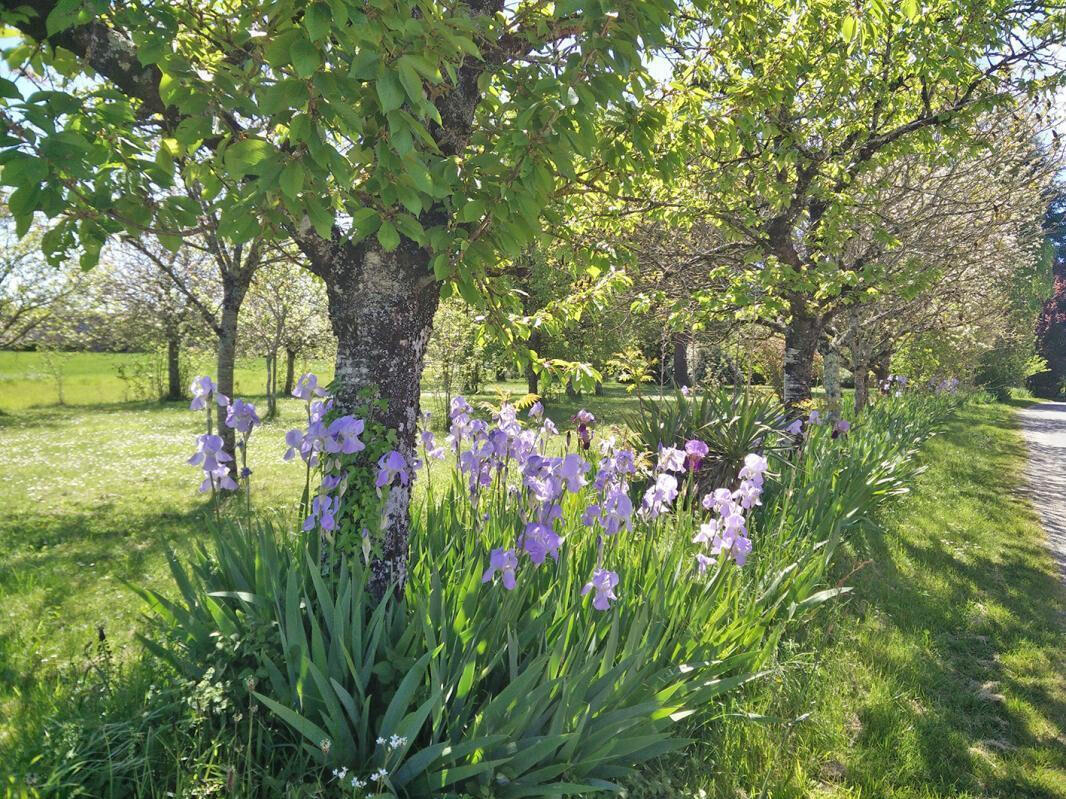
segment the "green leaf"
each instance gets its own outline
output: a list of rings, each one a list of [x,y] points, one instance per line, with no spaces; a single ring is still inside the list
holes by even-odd
[[[404,90],[396,73],[391,71],[387,71],[376,82],[376,91],[384,113],[388,113],[401,107],[404,99]]]
[[[312,41],[317,41],[325,36],[329,31],[332,25],[332,13],[328,6],[322,2],[317,2],[310,6],[305,13],[304,21],[304,25],[308,32]]]
[[[266,114],[276,114],[285,110],[301,108],[307,101],[308,97],[307,87],[304,81],[291,78],[287,78],[279,81],[273,85],[266,88],[259,94],[259,110]]]
[[[478,221],[484,216],[485,210],[485,203],[480,200],[471,200],[464,205],[460,210],[457,217],[458,221],[468,223]]]
[[[232,143],[225,149],[224,160],[226,169],[235,179],[240,179],[248,175],[257,173],[263,161],[272,156],[274,151],[271,145],[263,139],[249,138]]]
[[[858,26],[858,21],[854,15],[848,15],[841,21],[841,34],[845,41],[849,43],[855,38]]]
[[[298,76],[302,78],[308,78],[312,76],[321,64],[319,51],[306,37],[300,36],[293,43],[289,52],[292,64]]]
[[[919,10],[918,0],[904,0],[901,4],[901,9],[904,15],[908,20],[913,21],[918,18]]]
[[[77,0],[60,0],[50,12],[45,20],[48,37],[74,26],[78,21],[79,16],[83,9],[82,3]]]
[[[15,99],[21,99],[21,94],[16,84],[12,81],[5,78],[0,78],[0,97]]]
[[[193,117],[184,117],[175,130],[174,137],[181,146],[187,149],[192,147],[195,143],[209,136],[211,132],[211,123],[209,118],[205,116],[197,116]]]
[[[308,215],[318,235],[327,239],[331,238],[334,219],[332,212],[317,197],[309,196],[305,196],[304,200]]]
[[[405,56],[399,59],[396,64],[399,79],[408,97],[416,104],[420,103],[423,98],[423,90],[421,78],[409,59]]]
[[[395,226],[388,221],[382,221],[381,225],[378,229],[377,234],[377,238],[383,249],[387,252],[392,252],[397,248],[400,242],[400,236]]]
[[[361,208],[352,214],[352,218],[353,238],[360,240],[375,232],[381,224],[381,218],[375,210],[368,208]]]
[[[39,183],[47,177],[49,172],[48,162],[44,159],[20,154],[17,158],[6,163],[0,173],[0,184],[15,187],[26,186]]]
[[[8,207],[14,216],[19,217],[30,215],[39,208],[42,192],[39,184],[23,185],[23,186],[13,192],[8,199]]]
[[[279,180],[282,191],[291,198],[295,199],[299,194],[303,187],[304,181],[304,170],[299,160],[293,160],[287,164],[281,173]]]

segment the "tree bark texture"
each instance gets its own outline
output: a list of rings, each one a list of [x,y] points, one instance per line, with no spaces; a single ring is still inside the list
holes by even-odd
[[[679,388],[691,385],[691,379],[689,371],[688,354],[688,340],[686,336],[682,334],[675,334],[673,337],[673,381],[675,386]]]
[[[175,335],[169,335],[167,341],[167,390],[166,399],[173,401],[181,400],[183,395],[183,388],[181,384],[180,363],[180,339]]]
[[[814,359],[822,328],[822,321],[812,314],[801,304],[793,303],[791,319],[786,327],[785,340],[783,389],[783,400],[786,407],[790,412],[812,398],[811,388]]]
[[[284,387],[284,392],[285,396],[291,396],[295,383],[295,365],[297,353],[291,349],[286,349],[286,367]]]
[[[216,381],[219,393],[232,400],[234,391],[234,374],[238,333],[238,321],[239,311],[248,285],[224,276],[223,283],[223,299],[218,329],[217,374]],[[223,438],[225,452],[235,455],[235,431],[224,423],[225,411],[221,410],[218,417],[217,433]],[[237,457],[229,462],[231,473],[236,471]]]
[[[841,402],[840,356],[834,349],[826,347],[823,356],[823,384],[826,392],[829,416],[834,421],[840,418]]]
[[[853,371],[855,394],[855,410],[856,414],[860,413],[867,405],[869,400],[869,365],[864,362],[853,365]]]
[[[416,455],[415,445],[424,357],[439,299],[439,289],[429,266],[429,253],[405,238],[394,252],[386,252],[373,241],[354,245],[332,242],[325,246],[303,245],[315,269],[331,274],[327,284],[330,318],[338,346],[334,382],[335,408],[342,414],[365,415],[367,392],[385,401],[384,409],[375,412],[376,421],[397,432],[397,448],[409,464]],[[411,485],[393,485],[388,491],[382,518],[382,556],[372,562],[371,593],[382,597],[391,584],[403,584],[406,574],[410,522],[409,509]]]

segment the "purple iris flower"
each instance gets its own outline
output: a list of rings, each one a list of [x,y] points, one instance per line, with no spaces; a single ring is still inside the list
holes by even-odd
[[[318,377],[312,373],[306,373],[299,378],[292,392],[292,396],[309,403],[314,397],[322,397],[326,396],[325,390],[318,385]]]
[[[686,442],[685,447],[685,451],[686,455],[685,464],[690,472],[695,472],[699,470],[703,461],[709,453],[709,447],[703,440],[693,439]]]
[[[587,527],[592,526],[600,521],[601,514],[602,510],[600,506],[596,504],[590,504],[584,511],[582,515],[582,524]]]
[[[506,590],[514,590],[516,583],[515,570],[518,565],[518,557],[513,549],[496,548],[491,551],[489,565],[482,577],[482,584],[493,580],[496,573],[501,574],[501,582]]]
[[[226,396],[217,393],[217,386],[209,376],[198,376],[193,379],[189,389],[193,395],[193,399],[189,407],[193,411],[204,410],[213,398],[219,407],[225,407],[229,401]]]
[[[809,413],[808,420],[808,424],[812,425],[816,425],[820,423],[821,419],[821,414],[817,410],[813,410]]]
[[[227,467],[223,465],[215,469],[209,471],[205,469],[206,476],[199,488],[199,492],[203,493],[209,490],[213,486],[219,490],[229,490],[234,491],[238,490],[238,485],[232,478]]]
[[[333,407],[333,401],[331,397],[323,400],[315,400],[309,403],[308,413],[310,422],[318,422],[323,421],[328,413]]]
[[[719,531],[719,521],[714,519],[702,524],[696,534],[692,539],[692,543],[707,545],[711,545]]]
[[[562,540],[549,525],[538,522],[532,522],[526,526],[521,538],[520,543],[522,548],[528,553],[533,563],[540,566],[549,554],[553,559],[558,560],[558,550]]]
[[[398,477],[400,485],[407,485],[409,478],[407,463],[403,455],[398,450],[393,450],[379,458],[378,465],[378,473],[374,485],[379,489],[387,485],[392,485]]]
[[[590,591],[594,591],[593,606],[596,610],[605,611],[610,608],[610,602],[617,599],[614,590],[620,580],[615,572],[597,568],[593,573],[591,580],[585,584],[581,591],[582,596],[587,595]]]
[[[786,427],[785,432],[793,436],[797,436],[801,434],[803,429],[803,418],[798,418],[794,420]]]
[[[451,399],[449,414],[449,418],[453,420],[461,416],[465,416],[470,414],[472,409],[463,396],[458,395]]]
[[[571,493],[578,493],[587,482],[584,476],[592,466],[580,456],[574,453],[566,455],[558,465],[556,469],[557,476],[564,481],[567,488]]]
[[[751,540],[741,534],[732,534],[726,533],[716,538],[712,547],[712,556],[725,552],[732,557],[738,566],[744,566],[748,555],[752,549]]]
[[[714,565],[715,559],[700,552],[696,554],[695,558],[698,574],[704,574],[710,566]]]
[[[718,488],[703,498],[702,503],[703,507],[708,510],[713,510],[723,516],[728,514],[734,505],[732,492],[725,488]]]
[[[537,440],[537,433],[533,430],[523,430],[511,440],[509,451],[509,455],[514,458],[519,465],[523,466],[530,456],[534,454]]]
[[[739,470],[738,477],[742,480],[748,480],[761,487],[763,482],[763,476],[769,467],[767,459],[754,453],[749,453],[745,458],[743,467]]]
[[[288,448],[283,456],[283,460],[291,460],[299,451],[302,455],[302,448],[304,436],[302,432],[298,429],[291,429],[286,433],[285,442]]]
[[[834,439],[838,437],[847,435],[851,428],[851,423],[843,419],[839,419],[835,424],[833,428],[832,435]]]
[[[542,419],[544,412],[543,404],[539,401],[535,401],[528,411],[528,418],[533,419]]]
[[[339,486],[342,480],[342,475],[325,475],[322,479],[322,489],[326,492],[330,492]]]
[[[202,434],[197,437],[198,451],[186,462],[190,465],[202,465],[204,472],[211,472],[219,468],[220,463],[231,461],[232,457],[222,449],[224,442],[220,436],[212,434]]]
[[[760,499],[762,488],[761,486],[752,481],[744,480],[733,494],[734,499],[738,502],[743,509],[748,510],[757,505],[761,505]]]
[[[339,513],[340,507],[340,497],[319,495],[312,502],[311,513],[305,520],[302,528],[305,532],[314,529],[316,522],[325,532],[333,532],[336,528],[336,517]]]
[[[443,460],[445,456],[444,448],[437,445],[433,433],[428,430],[421,431],[421,440],[426,452],[427,457],[438,460]]]
[[[680,391],[683,396],[687,398],[691,396],[692,390],[688,385],[680,387]]]
[[[350,416],[343,416],[332,421],[327,430],[327,436],[323,442],[324,450],[330,453],[353,454],[365,449],[365,444],[359,439],[359,435],[364,431],[364,421]]]
[[[223,450],[223,441],[220,436],[209,434],[202,434],[197,437],[198,451],[187,461],[189,465],[200,466],[205,475],[204,479],[199,488],[200,493],[208,491],[212,488],[230,490],[237,490],[237,484],[233,481],[228,468],[225,464],[233,460],[232,456]]]
[[[678,484],[676,478],[670,474],[663,473],[657,476],[655,483],[645,492],[641,508],[642,513],[648,517],[654,519],[667,510],[670,503],[678,496]]]
[[[595,424],[596,420],[594,415],[585,409],[580,409],[571,420],[577,423],[577,430],[581,448],[586,449],[590,447],[592,435],[591,429]]]
[[[253,404],[238,398],[227,408],[226,425],[245,435],[249,435],[254,427],[259,426],[261,421]]]
[[[325,451],[328,433],[325,423],[318,421],[312,421],[305,432],[295,429],[287,432],[285,440],[288,448],[283,457],[284,460],[291,460],[298,451],[303,460],[313,467],[317,465],[320,459],[320,454]]]
[[[744,516],[738,512],[734,512],[721,518],[721,532],[726,535],[732,536],[746,531]]]
[[[604,500],[601,521],[605,531],[609,535],[614,535],[624,526],[628,531],[632,531],[632,521],[633,507],[632,502],[624,489],[617,488],[610,491]]]
[[[682,472],[685,468],[685,452],[677,448],[660,446],[658,462],[658,470],[662,472]]]

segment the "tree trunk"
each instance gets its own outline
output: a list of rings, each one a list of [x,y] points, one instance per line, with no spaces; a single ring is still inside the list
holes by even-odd
[[[284,388],[284,392],[285,396],[291,396],[295,383],[295,371],[296,351],[291,349],[286,349],[286,368]]]
[[[238,315],[247,287],[230,278],[223,278],[223,300],[218,331],[217,374],[216,380],[219,393],[232,400],[234,389],[234,375],[238,328]],[[222,437],[225,452],[235,455],[235,431],[224,424],[225,410],[218,414],[217,432]],[[237,461],[236,456],[229,463],[230,471],[235,473]],[[216,405],[215,412],[220,410]]]
[[[823,378],[823,383],[826,393],[829,416],[834,421],[840,418],[841,404],[840,356],[833,348],[827,347],[823,354],[824,373]]]
[[[855,410],[856,414],[860,413],[868,404],[869,394],[869,365],[865,363],[858,363],[853,366],[853,373],[855,393]]]
[[[415,444],[424,356],[439,298],[439,286],[434,280],[427,251],[405,238],[397,250],[387,253],[371,240],[358,245],[328,244],[306,250],[317,272],[326,276],[331,324],[338,341],[335,375],[335,406],[338,412],[366,416],[368,392],[385,401],[383,408],[372,411],[377,421],[397,433],[396,448],[410,464],[416,453]],[[411,484],[391,486],[382,513],[380,546],[382,555],[372,562],[371,593],[380,599],[391,584],[403,585],[407,567]]]
[[[168,385],[166,399],[172,401],[181,400],[183,395],[183,388],[181,384],[180,363],[180,341],[176,335],[169,335],[167,341],[167,363]]]
[[[273,418],[277,413],[276,387],[277,381],[277,351],[267,354],[265,358],[266,366],[266,378],[267,418]]]
[[[878,382],[878,387],[887,380],[890,373],[890,366],[891,354],[885,354],[876,358],[871,365],[872,370]]]
[[[785,341],[783,388],[783,399],[786,409],[790,412],[811,399],[811,387],[814,357],[817,348],[822,326],[821,320],[808,312],[803,305],[793,302],[792,307],[792,317],[786,328]]]
[[[691,385],[688,360],[688,344],[687,337],[682,334],[675,334],[673,337],[673,382],[676,387],[686,387]]]
[[[535,394],[539,395],[539,376],[535,370],[532,358],[529,358],[525,366],[525,376],[527,384],[527,392],[531,394]],[[540,339],[538,331],[534,329],[531,331],[527,340],[527,347],[531,352],[536,352],[540,345]]]

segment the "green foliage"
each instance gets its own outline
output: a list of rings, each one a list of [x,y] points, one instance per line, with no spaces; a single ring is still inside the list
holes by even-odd
[[[625,2],[608,6],[568,3],[491,12],[475,4],[454,6],[393,0],[368,6],[348,0],[250,1],[207,13],[183,7],[77,7],[57,2],[48,17],[48,31],[65,32],[92,20],[106,25],[140,63],[121,65],[144,80],[120,80],[120,69],[103,70],[105,81],[75,81],[23,97],[11,83],[2,100],[21,124],[6,127],[0,156],[15,218],[26,219],[36,211],[59,217],[42,246],[56,264],[81,248],[83,265],[92,266],[107,238],[152,227],[176,244],[204,209],[217,214],[222,238],[239,243],[261,234],[283,241],[296,232],[329,240],[347,217],[342,236],[353,243],[373,236],[385,252],[406,241],[430,250],[437,279],[475,305],[487,301],[484,282],[500,259],[518,255],[538,232],[540,215],[562,179],[576,177],[574,161],[598,150],[595,114],[605,107],[648,128],[664,118],[652,110],[636,116],[637,101],[649,86],[642,49],[662,43],[674,3]],[[67,52],[25,44],[8,51],[8,63],[72,78],[90,70]],[[138,112],[161,113],[161,132],[138,125]],[[6,11],[5,21],[28,28],[26,10]],[[195,198],[173,190],[196,185]]]
[[[687,440],[698,439],[708,444],[709,454],[699,472],[700,485],[707,488],[728,484],[736,474],[748,453],[772,451],[788,441],[784,433],[785,415],[780,403],[772,395],[739,389],[729,392],[711,390],[687,395],[679,389],[671,397],[641,397],[640,413],[627,415],[626,422],[642,450],[655,453],[663,446],[683,447]]]
[[[685,511],[610,542],[623,579],[613,609],[597,614],[578,589],[597,561],[595,537],[574,532],[556,565],[525,572],[513,592],[480,582],[489,547],[515,523],[503,498],[484,521],[473,520],[460,483],[417,516],[410,573],[403,596],[373,605],[366,590],[367,573],[358,557],[325,570],[317,536],[290,538],[268,522],[219,529],[187,566],[170,558],[178,596],[145,590],[154,615],[147,646],[178,673],[181,685],[200,686],[198,712],[222,715],[246,701],[252,684],[265,730],[282,758],[251,748],[243,750],[258,761],[241,775],[277,781],[286,761],[304,763],[304,783],[328,785],[332,768],[388,769],[385,788],[400,796],[440,796],[462,791],[495,796],[551,796],[608,790],[642,761],[686,745],[688,725],[714,718],[724,698],[758,674],[786,630],[844,589],[827,587],[826,570],[841,538],[914,477],[914,447],[952,410],[954,399],[934,397],[885,400],[846,438],[833,438],[825,427],[812,431],[797,462],[780,460],[753,524],[755,550],[744,570],[727,562],[704,579],[693,579],[690,540],[700,520]],[[565,528],[580,531],[577,497],[564,505]],[[101,764],[81,776],[107,781]],[[165,769],[156,776],[160,785],[172,780]]]

